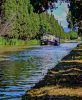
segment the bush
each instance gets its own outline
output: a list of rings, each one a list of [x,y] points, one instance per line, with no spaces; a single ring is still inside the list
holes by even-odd
[[[78,37],[78,36],[77,32],[71,31],[70,34],[70,38],[71,40],[79,38]]]

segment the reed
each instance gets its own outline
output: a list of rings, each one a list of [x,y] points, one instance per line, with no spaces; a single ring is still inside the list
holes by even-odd
[[[14,39],[10,39],[2,37],[0,37],[0,45],[19,45],[17,46],[21,45],[19,46],[24,45],[29,45],[27,46],[35,45],[39,45],[39,41],[35,39],[33,40],[26,40]]]

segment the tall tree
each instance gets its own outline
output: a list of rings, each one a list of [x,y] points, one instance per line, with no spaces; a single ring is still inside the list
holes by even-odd
[[[6,0],[2,3],[0,4],[2,5],[1,8],[2,13],[3,17],[4,22],[3,20],[3,22],[6,27],[8,24],[9,28],[6,28],[4,32],[2,33],[5,33],[6,36],[10,38],[27,39],[32,39],[38,36],[40,38],[44,33],[48,33],[53,34],[57,36],[61,36],[60,35],[63,37],[64,36],[64,32],[61,26],[59,25],[58,24],[58,23],[54,17],[54,16],[47,13],[47,11],[45,12],[39,13],[35,13],[34,11],[34,7],[31,3],[30,0]]]

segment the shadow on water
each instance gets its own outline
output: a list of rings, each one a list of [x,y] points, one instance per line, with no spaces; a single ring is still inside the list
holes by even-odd
[[[50,86],[56,85],[54,86],[60,85],[58,86],[69,88],[67,87],[71,88],[75,87],[73,88],[82,87],[82,61],[81,63],[79,62],[60,62],[60,63],[56,65],[56,67],[49,70],[48,73],[44,78],[44,79],[37,83],[36,84],[33,88],[36,89],[34,88],[39,88],[47,86],[49,86],[52,85]]]
[[[69,53],[71,49],[75,47],[78,44],[74,43],[76,44],[68,44],[68,47],[67,44],[63,44],[57,47],[52,46],[48,46],[36,47],[30,49],[26,49],[20,52],[14,52],[9,54],[5,57],[2,58],[5,58],[1,61],[0,62],[0,99],[2,100],[6,99],[10,100],[14,99],[12,100],[20,100],[21,96],[24,95],[25,91],[28,90],[36,84],[34,83],[36,83],[43,78],[46,74],[48,70],[49,69],[53,68],[63,57]]]

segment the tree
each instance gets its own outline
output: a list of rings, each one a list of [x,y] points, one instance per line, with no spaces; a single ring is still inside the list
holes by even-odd
[[[65,36],[63,29],[58,23],[54,17],[54,16],[47,13],[47,11],[44,12],[43,10],[40,14],[40,11],[37,11],[37,13],[34,12],[35,6],[32,5],[30,0],[2,0],[5,1],[1,3],[1,11],[2,13],[0,14],[4,16],[1,19],[2,22],[3,20],[3,24],[4,24],[9,21],[10,25],[9,23],[9,29],[6,30],[5,33],[8,38],[13,38],[22,39],[26,40],[24,39],[33,39],[37,37],[40,39],[43,34],[45,33],[49,33],[54,35],[59,36],[61,35],[62,38],[64,38],[64,34]],[[46,11],[47,9],[47,7],[45,7],[50,5],[50,6],[52,10],[53,7],[51,5],[53,5],[49,2],[46,2],[50,4],[46,5],[43,2],[41,3],[44,4],[45,8]],[[36,5],[36,1],[40,1],[38,0],[35,0],[34,5]],[[12,20],[8,20],[10,19],[12,18]],[[41,1],[43,0],[40,0]],[[15,17],[12,17],[13,16]]]
[[[82,0],[61,0],[60,1],[61,2],[65,2],[68,3],[69,12],[68,17],[67,19],[69,23],[69,27],[73,28],[78,26],[79,28],[79,32],[78,32],[81,36],[82,34]],[[55,7],[55,3],[58,1],[60,0],[32,0],[30,0],[31,4],[33,5],[34,11],[34,12],[39,13],[41,13],[45,11],[49,8],[53,9]]]

